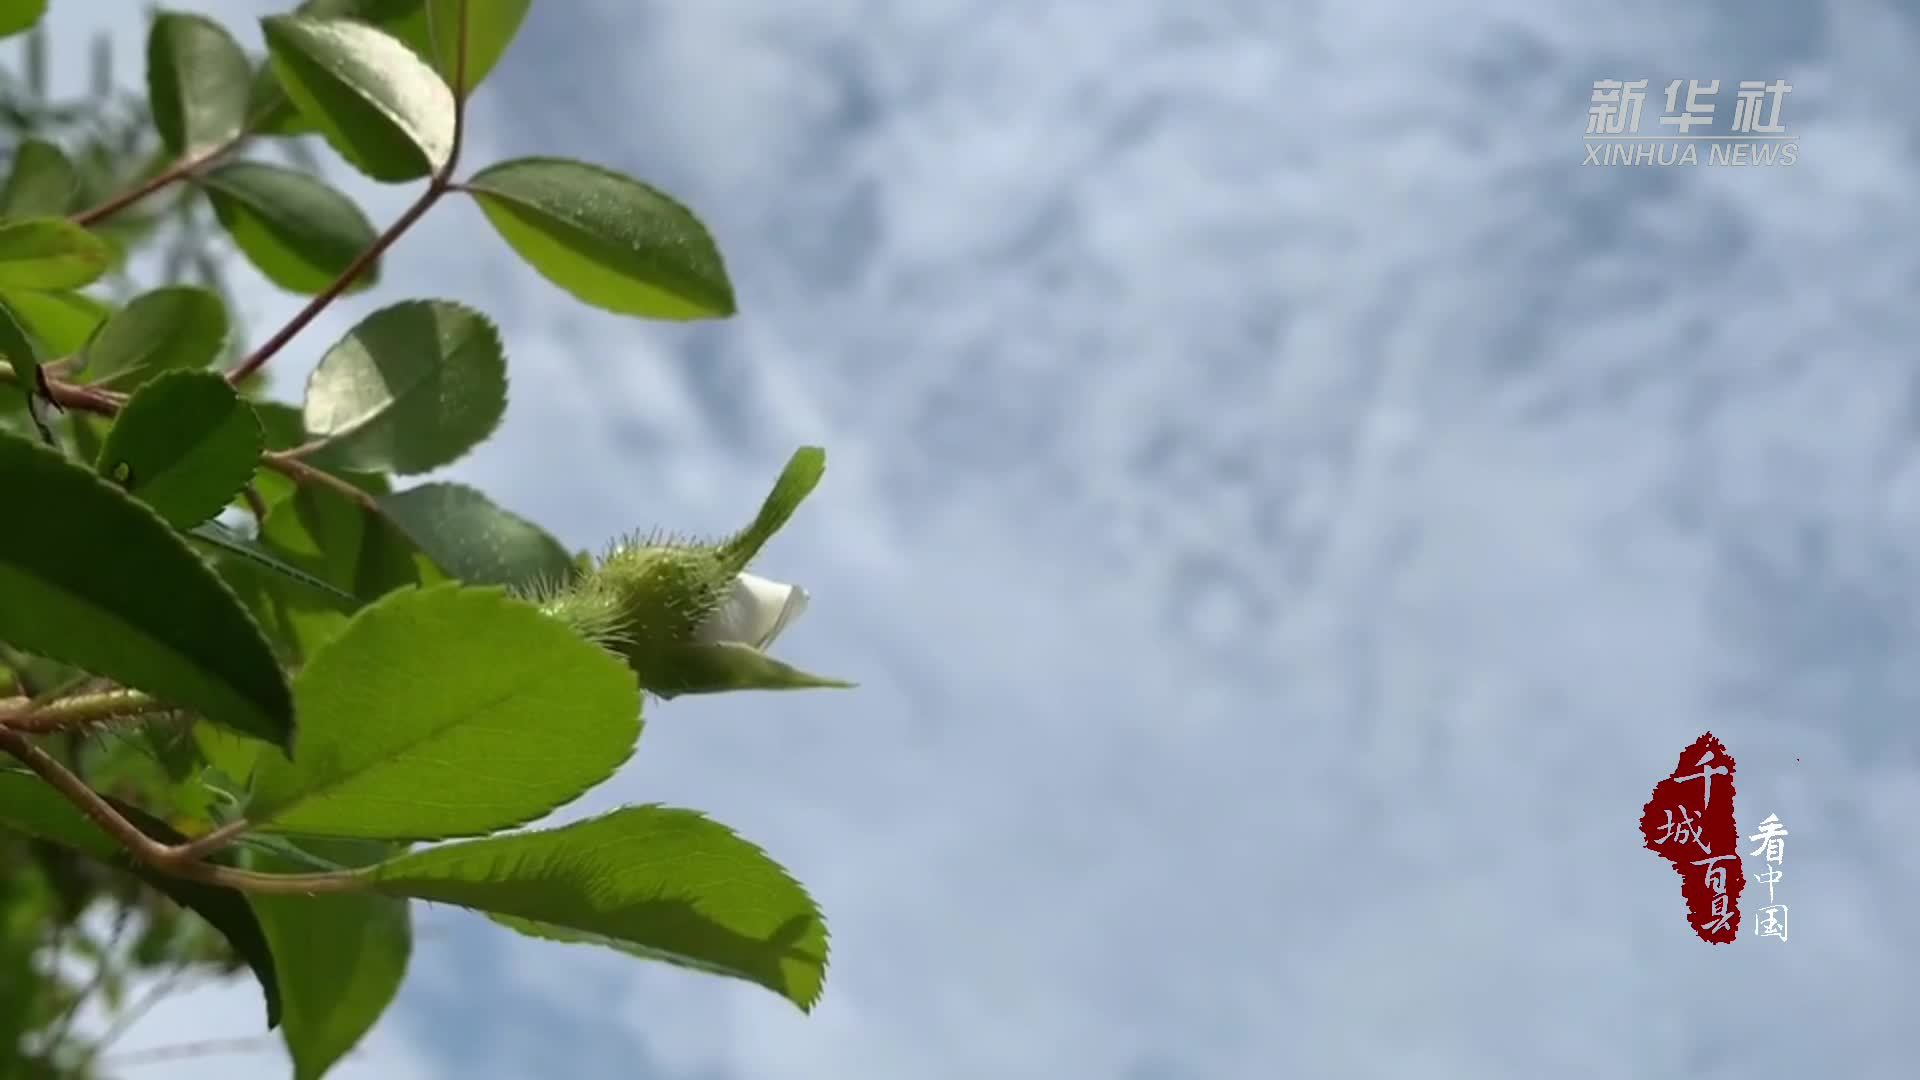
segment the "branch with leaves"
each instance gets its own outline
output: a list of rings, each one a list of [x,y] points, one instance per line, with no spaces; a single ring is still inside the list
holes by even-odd
[[[584,303],[634,317],[683,321],[731,316],[734,292],[711,235],[687,207],[639,181],[585,162],[530,156],[459,175],[468,95],[502,56],[528,10],[528,0],[333,3],[262,19],[268,59],[256,64],[218,22],[179,12],[154,17],[147,44],[150,122],[171,159],[80,210],[56,148],[17,150],[0,208],[0,440],[0,642],[13,693],[0,696],[0,749],[21,767],[0,769],[0,829],[83,854],[157,889],[216,928],[255,975],[301,1076],[320,1076],[376,1022],[405,976],[412,899],[467,906],[527,935],[603,946],[758,983],[809,1009],[820,995],[828,952],[824,920],[800,884],[757,847],[697,812],[645,804],[549,829],[524,828],[611,778],[636,749],[644,696],[850,685],[789,667],[766,650],[806,606],[806,593],[747,569],[823,476],[823,451],[800,449],[744,529],[711,542],[637,535],[611,543],[601,558],[572,555],[543,530],[461,484],[431,483],[396,491],[392,479],[448,467],[494,433],[506,406],[506,349],[489,318],[451,300],[405,300],[372,313],[323,354],[298,408],[259,397],[260,376],[332,302],[377,284],[382,256],[448,195],[473,199],[497,234],[535,271]],[[228,307],[209,289],[169,283],[113,306],[87,293],[121,258],[103,229],[151,199],[206,206],[236,250],[273,284],[311,299],[222,375],[205,369],[232,351]],[[379,183],[422,182],[420,196],[383,231],[316,175],[248,158],[259,141],[314,132],[349,166]],[[148,781],[128,795],[101,788],[70,749],[107,735],[148,746]]]

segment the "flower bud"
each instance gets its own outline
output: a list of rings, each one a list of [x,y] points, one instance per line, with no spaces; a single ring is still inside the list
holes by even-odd
[[[622,542],[571,585],[535,598],[543,610],[628,661],[643,688],[661,697],[732,690],[847,686],[851,684],[810,675],[764,655],[764,649],[807,608],[808,596],[804,589],[744,572],[746,566],[817,483],[824,467],[824,453],[812,447],[796,452],[751,526],[720,544],[654,539]]]

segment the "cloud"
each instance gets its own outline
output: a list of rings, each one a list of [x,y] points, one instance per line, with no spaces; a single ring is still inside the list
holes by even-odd
[[[1610,7],[1508,2],[1401,5],[1086,3],[710,3],[540,7],[491,88],[475,158],[550,151],[605,162],[662,185],[710,220],[741,288],[742,316],[720,327],[656,327],[585,311],[519,266],[458,207],[403,246],[388,279],[462,293],[501,318],[516,374],[502,438],[455,471],[583,547],[638,525],[720,530],[742,522],[794,443],[829,446],[828,480],[764,558],[768,574],[806,584],[816,600],[781,650],[802,667],[860,679],[861,691],[673,703],[654,711],[634,765],[569,816],[640,799],[701,806],[767,846],[817,892],[835,928],[827,999],[805,1019],[761,991],[461,924],[457,949],[423,951],[420,993],[391,1021],[463,1075],[515,1076],[540,1059],[588,1076],[645,1060],[678,1077],[1063,1077],[1896,1075],[1899,990],[1919,957],[1900,925],[1920,864],[1896,837],[1915,814],[1910,540],[1915,528],[1913,120],[1897,108],[1920,29],[1889,5]],[[1787,871],[1795,940],[1710,949],[1689,937],[1670,873],[1634,836],[1640,804],[1682,746],[1711,726],[1742,760],[1741,825],[1776,812],[1795,830]],[[1808,134],[1791,169],[1583,170],[1579,134],[1594,78],[1791,78],[1788,125]],[[491,1065],[456,1045],[484,1029]]]

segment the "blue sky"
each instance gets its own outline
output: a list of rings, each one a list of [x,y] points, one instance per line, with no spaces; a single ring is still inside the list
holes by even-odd
[[[401,245],[379,294],[346,303],[275,360],[284,394],[358,316],[404,295],[459,298],[498,317],[514,373],[508,418],[495,442],[448,471],[583,548],[638,526],[721,531],[745,519],[794,445],[829,447],[827,482],[763,557],[762,572],[808,586],[815,602],[778,651],[803,667],[860,680],[858,692],[678,701],[654,710],[634,763],[562,819],[636,800],[699,806],[765,844],[816,892],[835,931],[826,1000],[811,1018],[754,988],[521,938],[442,909],[424,912],[412,983],[344,1076],[850,1080],[1680,1077],[1906,1076],[1920,881],[1916,647],[1920,519],[1919,115],[1908,107],[1920,19],[1908,3],[1291,2],[1263,0],[543,1],[475,107],[469,162],[554,153],[613,165],[685,198],[712,226],[736,277],[740,317],[697,329],[627,321],[583,308],[518,263],[468,206],[443,207]],[[1638,846],[1639,806],[1685,744],[1710,727],[1739,757],[1742,832],[1771,812],[1787,823],[1792,940],[1711,948],[1690,937],[1670,869]],[[1594,79],[1787,79],[1785,123],[1803,136],[1794,168],[1583,169],[1581,140]],[[178,999],[125,1041],[126,1048],[258,1031],[258,1000],[245,984]],[[62,54],[121,7],[55,1]],[[234,272],[256,327],[296,309],[243,267]],[[260,1076],[266,1057],[142,1069],[139,1076]],[[409,196],[339,176],[380,221]],[[277,5],[213,3],[255,45],[242,19]]]

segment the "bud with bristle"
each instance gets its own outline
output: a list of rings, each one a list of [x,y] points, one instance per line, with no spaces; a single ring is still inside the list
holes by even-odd
[[[805,447],[794,455],[752,524],[725,542],[704,542],[660,534],[635,535],[613,544],[597,565],[583,558],[581,576],[570,584],[537,587],[526,594],[543,611],[626,660],[644,688],[660,696],[733,690],[847,686],[851,684],[810,675],[766,656],[762,650],[805,608],[805,590],[743,574],[747,565],[818,482],[824,468],[824,452]],[[748,633],[754,640],[729,640],[729,634]]]

